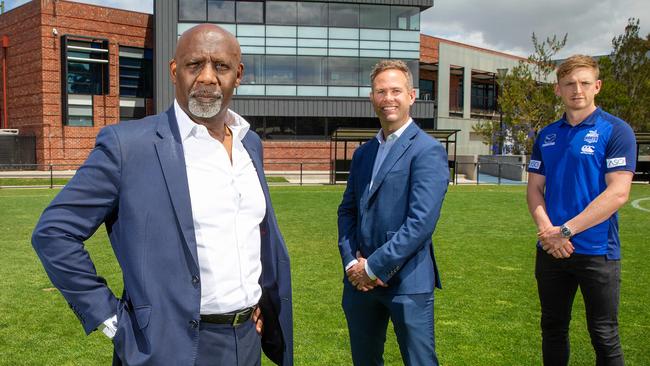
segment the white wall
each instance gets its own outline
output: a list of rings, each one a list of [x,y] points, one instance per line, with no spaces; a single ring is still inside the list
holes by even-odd
[[[438,129],[457,129],[461,130],[457,135],[458,144],[457,149],[457,155],[484,154],[491,154],[490,147],[479,141],[470,141],[469,134],[477,120],[470,118],[471,112],[471,70],[496,73],[497,69],[502,68],[511,69],[518,64],[518,60],[514,58],[466,47],[440,42],[439,46],[438,93]],[[449,117],[449,108],[450,69],[451,65],[464,67],[464,92],[463,117]]]

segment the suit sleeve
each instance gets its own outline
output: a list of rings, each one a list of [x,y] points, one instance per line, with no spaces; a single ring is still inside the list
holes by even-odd
[[[338,209],[338,245],[342,261],[343,269],[349,263],[356,259],[356,252],[358,248],[357,237],[357,227],[358,201],[355,190],[354,177],[356,170],[354,167],[359,150],[357,148],[353,156],[346,188],[340,205]]]
[[[410,179],[411,183],[406,220],[391,238],[367,258],[368,264],[376,276],[386,283],[402,268],[403,264],[425,245],[429,243],[439,217],[443,201],[449,182],[449,172],[446,152],[443,146],[436,142],[416,156],[412,162]]]
[[[44,211],[32,235],[32,244],[54,286],[58,288],[82,324],[87,335],[116,312],[117,300],[106,284],[105,279],[97,275],[94,265],[84,245],[84,241],[90,237],[104,221],[110,221],[116,212],[120,172],[120,157],[118,140],[112,128],[104,128],[98,135],[95,147],[84,164],[79,169],[75,175]]]

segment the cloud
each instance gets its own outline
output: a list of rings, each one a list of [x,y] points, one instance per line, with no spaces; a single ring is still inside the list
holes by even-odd
[[[153,12],[153,0],[140,0],[136,1],[128,0],[72,0],[72,1],[102,6],[122,9],[135,11],[152,14]]]
[[[421,31],[426,34],[527,57],[532,51],[531,35],[534,31],[540,40],[556,34],[559,38],[568,33],[567,44],[558,56],[563,57],[574,53],[605,54],[611,52],[611,39],[622,33],[629,17],[640,17],[650,13],[650,2],[643,0],[576,0],[569,2],[561,0],[529,1],[505,0],[493,0],[489,2],[480,2],[469,0],[436,0],[434,6],[421,14]],[[641,32],[644,36],[650,29],[650,25],[641,18]]]

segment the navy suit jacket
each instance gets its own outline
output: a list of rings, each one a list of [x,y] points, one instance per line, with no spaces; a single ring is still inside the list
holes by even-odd
[[[45,210],[33,234],[32,243],[52,282],[61,292],[88,334],[117,312],[118,328],[114,340],[114,364],[141,365],[193,365],[197,354],[200,313],[200,271],[183,150],[174,110],[171,108],[162,114],[106,127],[98,134],[95,147],[72,179]],[[263,350],[274,362],[284,365],[293,364],[292,304],[288,253],[276,221],[263,171],[262,145],[258,136],[249,130],[242,142],[252,159],[265,195],[267,211],[260,228],[262,271],[260,282],[263,292],[260,304],[264,317]],[[113,294],[102,277],[98,275],[83,243],[105,222],[109,238],[123,275],[124,291],[120,299]]]
[[[368,264],[377,277],[387,284],[388,288],[378,287],[374,291],[390,294],[414,294],[431,292],[435,286],[441,287],[434,255],[431,237],[436,225],[449,181],[449,173],[446,152],[442,145],[419,128],[415,123],[411,123],[397,140],[389,152],[379,170],[369,190],[374,162],[380,143],[374,138],[360,146],[353,155],[347,187],[338,210],[339,248],[344,267],[355,258],[357,250],[368,260]],[[351,286],[346,277],[344,277],[345,286]]]

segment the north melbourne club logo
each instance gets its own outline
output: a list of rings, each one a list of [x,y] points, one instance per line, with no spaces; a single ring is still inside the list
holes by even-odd
[[[599,135],[597,132],[597,130],[589,130],[587,134],[585,136],[584,141],[588,143],[589,144],[593,144],[597,143]]]
[[[556,135],[557,134],[549,134],[544,137],[544,141],[542,145],[542,147],[550,146],[555,145]]]

